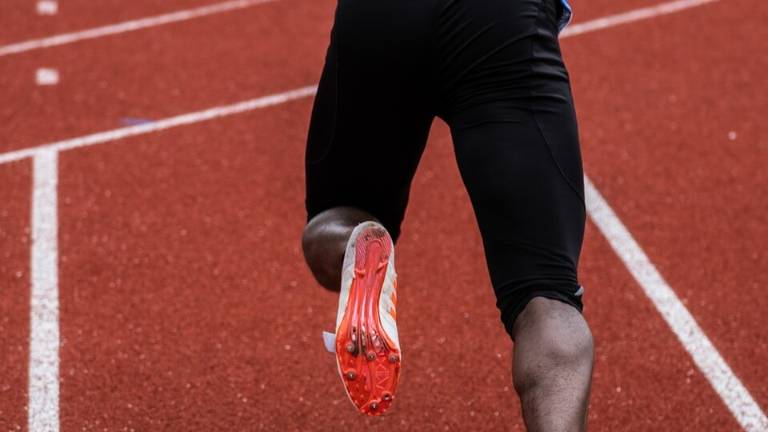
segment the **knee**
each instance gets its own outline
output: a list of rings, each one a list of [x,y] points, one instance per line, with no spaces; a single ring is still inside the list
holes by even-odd
[[[514,323],[512,330],[514,339],[522,337],[535,337],[546,346],[551,344],[554,350],[553,355],[569,355],[577,356],[592,352],[594,342],[589,328],[580,311],[573,306],[562,301],[543,297],[533,297],[523,309]]]
[[[576,368],[589,366],[591,368],[594,352],[594,341],[591,333],[588,327],[584,324],[583,328],[575,328],[563,329],[562,333],[558,336],[551,335],[546,339],[550,342],[543,343],[543,356],[546,362],[553,365],[571,365]]]
[[[580,312],[573,307],[560,301],[537,297],[532,300],[518,317],[513,328],[515,343],[530,353],[519,353],[525,356],[535,357],[536,361],[515,363],[515,386],[524,387],[531,384],[542,374],[551,373],[558,370],[562,370],[591,372],[594,352],[594,341],[590,329]],[[518,352],[516,347],[516,357]]]
[[[305,260],[312,274],[319,284],[329,290],[334,291],[339,291],[340,287],[340,279],[341,265],[343,258],[343,246],[340,248],[330,244],[328,236],[323,234],[321,226],[310,222],[305,226],[302,236],[302,248]]]
[[[324,287],[332,291],[340,291],[341,269],[347,242],[354,228],[358,224],[367,220],[375,220],[370,214],[358,209],[347,207],[336,207],[320,213],[312,218],[304,228],[302,236],[302,247],[305,259],[315,279]]]

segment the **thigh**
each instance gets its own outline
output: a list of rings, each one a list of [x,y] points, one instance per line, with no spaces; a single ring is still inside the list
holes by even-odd
[[[441,36],[437,41],[436,48],[439,55],[436,61],[439,65],[439,114],[453,127],[468,127],[488,121],[516,121],[520,113],[526,113],[541,101],[563,98],[562,86],[568,87],[568,75],[561,58],[558,40],[558,0],[455,0],[446,3],[438,22]]]
[[[452,130],[458,164],[476,213],[485,248],[488,266],[505,326],[510,333],[516,317],[532,297],[541,296],[557,299],[581,309],[581,288],[578,282],[577,269],[586,216],[583,196],[583,178],[577,127],[567,72],[561,58],[558,42],[558,13],[556,0],[485,0],[478,2],[458,2],[465,6],[454,13],[472,18],[473,25],[461,28],[476,34],[456,58],[456,63],[445,77],[447,99],[441,109]],[[494,14],[479,9],[487,3]]]
[[[581,309],[581,288],[578,281],[577,268],[583,237],[586,214],[583,196],[583,181],[576,126],[572,110],[565,107],[558,112],[553,110],[544,115],[529,113],[518,117],[517,121],[487,122],[472,127],[453,130],[457,161],[475,211],[484,244],[488,267],[505,327],[511,332],[514,320],[532,297],[541,296],[557,299]]]
[[[418,39],[424,30],[414,22],[409,24],[401,22],[395,27],[385,24],[390,21],[381,19],[381,14],[396,14],[396,10],[385,5],[411,4],[397,0],[390,2],[362,2],[358,0],[341,0],[323,73],[315,101],[309,129],[306,156],[306,205],[309,218],[329,208],[343,206],[359,208],[377,217],[396,239],[408,200],[410,185],[425,145],[433,117],[423,85],[426,74],[422,64],[421,48],[418,44],[404,45],[397,43],[409,38]]]

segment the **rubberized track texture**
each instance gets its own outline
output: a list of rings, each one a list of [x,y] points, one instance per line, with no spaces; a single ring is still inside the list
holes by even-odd
[[[303,262],[299,239],[304,222],[303,152],[314,87],[321,71],[336,2],[332,0],[57,1],[57,14],[38,15],[34,1],[5,0],[0,10],[0,298],[0,431],[14,431],[405,431],[524,430],[511,378],[511,344],[498,319],[472,209],[457,170],[447,126],[437,121],[413,184],[409,208],[398,245],[398,329],[406,364],[400,371],[395,404],[382,416],[363,416],[349,404],[334,359],[323,348],[319,334],[337,318],[338,296],[317,286]],[[562,36],[562,49],[573,83],[589,189],[587,204],[590,216],[580,268],[586,315],[597,341],[589,424],[591,431],[768,431],[768,406],[767,269],[768,123],[767,71],[768,3],[758,0],[580,0],[574,3],[576,20]],[[35,74],[41,69],[58,71],[58,84],[38,85]]]

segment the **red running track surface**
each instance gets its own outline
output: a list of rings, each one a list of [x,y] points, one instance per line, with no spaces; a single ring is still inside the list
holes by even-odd
[[[56,47],[24,53],[0,59],[0,85],[8,90],[0,94],[0,117],[11,121],[0,122],[0,151],[22,148],[123,126],[122,118],[157,119],[279,92],[316,83],[320,75],[333,14],[333,4],[328,0],[308,2],[297,8],[297,0],[282,0],[239,11]],[[34,73],[37,67],[58,68],[61,79],[56,87],[40,87],[35,84]],[[297,119],[296,127],[305,128],[308,119]]]
[[[0,430],[18,430],[26,424],[27,381],[30,285],[30,233],[29,228],[31,201],[31,164],[28,160],[3,166],[0,170],[0,203],[0,275],[0,369],[2,373],[0,380]]]
[[[406,355],[398,400],[385,424],[361,419],[352,409],[338,381],[333,357],[322,350],[318,330],[333,328],[335,297],[316,288],[303,265],[295,238],[303,223],[300,200],[284,200],[285,195],[300,194],[300,159],[289,153],[261,157],[269,148],[300,149],[301,131],[288,126],[308,113],[309,103],[290,104],[275,110],[188,128],[82,152],[64,153],[60,172],[87,172],[88,176],[70,176],[60,185],[62,245],[61,253],[62,317],[62,338],[68,342],[62,352],[62,425],[65,430],[94,427],[150,429],[163,425],[175,430],[242,429],[258,424],[274,428],[331,430],[336,427],[405,425],[420,430],[467,427],[490,431],[520,423],[509,378],[510,344],[498,321],[471,212],[451,159],[446,130],[439,130],[414,185],[414,203],[398,254],[401,281],[400,321]],[[592,417],[596,425],[632,425],[637,431],[659,422],[693,430],[733,427],[733,421],[654,311],[595,231],[590,231],[585,257],[606,257],[592,264],[585,262],[586,284],[594,293],[587,314],[594,324],[599,343]],[[682,402],[690,411],[681,417],[676,402]],[[214,153],[208,135],[217,136]],[[447,358],[441,366],[435,366],[438,357]],[[274,133],[275,125],[290,133]],[[667,398],[656,397],[661,386]],[[426,282],[420,275],[436,275]]]
[[[736,0],[665,17],[643,25],[620,27],[566,42],[572,69],[583,71],[576,80],[576,96],[580,104],[586,167],[609,201],[735,371],[762,407],[768,406],[768,338],[765,333],[768,278],[768,256],[765,245],[768,240],[768,216],[766,202],[768,195],[768,130],[764,116],[768,113],[768,82],[759,78],[768,65],[768,57],[755,54],[765,50],[767,4]],[[633,47],[631,54],[617,44],[604,44],[606,38],[620,40]],[[621,58],[609,68],[596,69],[591,65]],[[616,83],[608,88],[598,84],[610,78]],[[669,29],[675,29],[675,38],[670,40]],[[733,39],[741,41],[737,50],[732,43]],[[635,78],[617,80],[615,76]]]
[[[333,357],[323,350],[319,331],[333,328],[337,299],[314,284],[302,261],[298,239],[304,221],[302,157],[311,100],[304,99],[268,109],[60,154],[59,216],[61,323],[61,430],[523,430],[509,372],[511,345],[498,320],[472,212],[455,167],[447,129],[437,124],[416,179],[398,256],[400,290],[398,313],[405,362],[396,404],[383,419],[360,418],[344,395]],[[733,0],[563,41],[576,93],[588,172],[757,400],[766,407],[764,318],[762,301],[765,225],[757,196],[766,192],[760,164],[766,160],[765,98],[754,87],[766,65],[758,58],[766,7],[753,0]],[[319,74],[333,10],[332,1],[285,0],[240,11],[7,57],[0,64],[0,83],[9,88],[0,99],[0,152],[119,127],[124,117],[155,119],[314,84]],[[591,430],[738,430],[738,425],[651,304],[596,229],[589,224],[580,273],[587,288],[586,311],[597,340],[595,379],[590,414]],[[0,262],[0,366],[5,372],[0,387],[0,428],[25,430],[28,305],[30,163],[1,165]],[[92,14],[38,18],[61,24],[16,29],[6,42],[113,22],[108,14],[72,3]],[[623,4],[594,0],[576,3],[578,21],[652,4],[638,0]],[[120,20],[167,12],[181,3],[144,2],[120,8]],[[56,87],[36,87],[32,78],[35,67],[58,66],[63,81]],[[742,41],[743,48],[733,49],[733,37]]]
[[[56,0],[58,12],[54,15],[39,15],[36,8],[37,0],[4,0],[2,6],[3,26],[0,32],[0,44],[9,44],[31,39],[43,38],[62,33],[80,31],[85,29],[174,12],[181,9],[188,9],[218,3],[214,0],[135,0],[128,2],[117,0],[100,0],[96,2],[88,0]]]

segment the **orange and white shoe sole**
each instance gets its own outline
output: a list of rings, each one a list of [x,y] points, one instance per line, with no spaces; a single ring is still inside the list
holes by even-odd
[[[379,315],[379,303],[392,249],[392,242],[386,230],[373,227],[367,228],[358,235],[355,246],[354,278],[352,279],[348,300],[343,317],[336,333],[335,348],[339,371],[349,398],[361,413],[373,416],[382,415],[392,405],[401,367],[401,354],[397,346],[388,336],[382,327]]]

